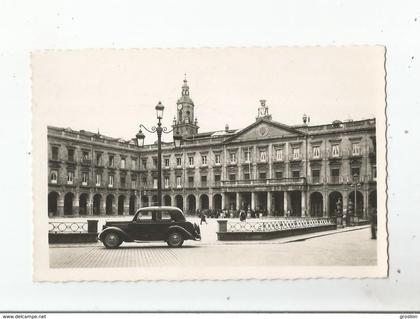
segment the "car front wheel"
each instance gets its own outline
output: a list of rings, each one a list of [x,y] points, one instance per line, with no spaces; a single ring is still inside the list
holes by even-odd
[[[103,243],[104,244],[106,248],[116,248],[120,246],[122,242],[120,235],[115,232],[110,232],[106,234],[104,238]]]
[[[184,241],[183,236],[181,233],[177,232],[173,232],[169,234],[167,242],[170,247],[181,247]]]

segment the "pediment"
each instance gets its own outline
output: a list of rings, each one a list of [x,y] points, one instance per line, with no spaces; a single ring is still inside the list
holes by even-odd
[[[304,134],[298,130],[288,126],[280,123],[267,120],[260,120],[239,131],[224,142],[231,142],[253,140],[251,141],[287,137],[296,136],[300,136]]]

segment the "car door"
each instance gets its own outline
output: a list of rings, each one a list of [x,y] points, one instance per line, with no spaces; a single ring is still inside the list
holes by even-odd
[[[153,218],[153,212],[150,210],[146,210],[138,212],[137,219],[135,219],[129,226],[129,230],[130,234],[135,240],[139,240],[146,241],[151,240],[152,236],[151,235],[152,226],[154,223],[152,216]]]
[[[153,223],[151,226],[151,235],[150,235],[152,240],[166,240],[166,236],[168,227],[169,227],[172,222],[172,220],[170,214],[166,210],[163,210],[159,211],[155,211],[153,217]]]

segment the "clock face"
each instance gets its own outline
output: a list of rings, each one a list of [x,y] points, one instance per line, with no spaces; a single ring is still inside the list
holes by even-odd
[[[182,104],[178,104],[177,106],[178,110],[181,110],[183,106]]]

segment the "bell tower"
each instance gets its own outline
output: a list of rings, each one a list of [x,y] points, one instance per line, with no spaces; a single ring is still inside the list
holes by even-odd
[[[197,118],[194,117],[194,104],[192,100],[189,95],[189,87],[186,78],[184,78],[181,95],[177,102],[177,113],[173,123],[174,133],[178,133],[185,138],[191,137],[198,133],[198,123]]]

